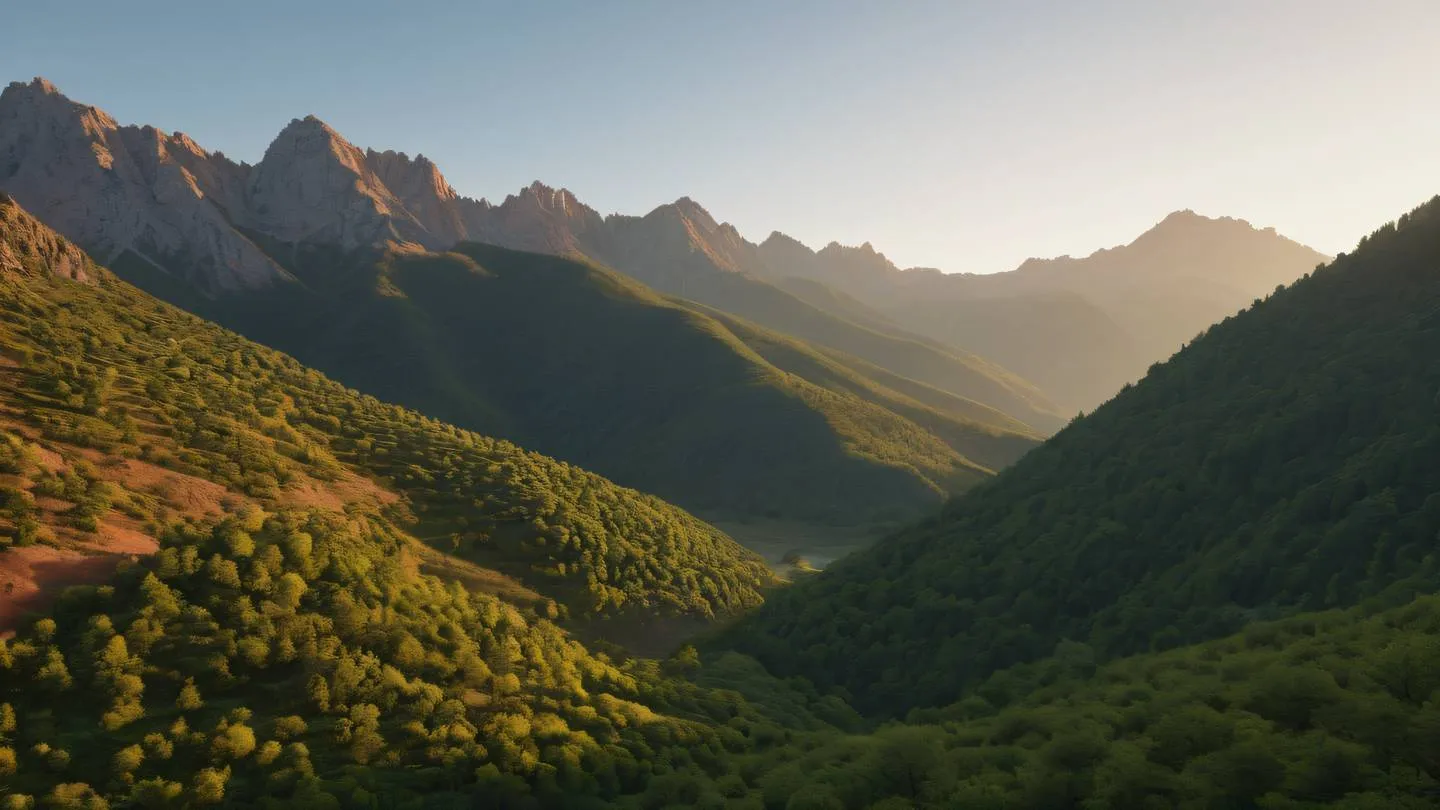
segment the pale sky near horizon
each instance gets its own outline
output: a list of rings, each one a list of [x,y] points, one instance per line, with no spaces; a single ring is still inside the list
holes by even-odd
[[[1174,209],[1240,217],[1330,253],[1350,249],[1359,237],[1440,192],[1440,80],[1433,53],[1440,40],[1440,2],[1421,0],[1192,0],[1188,2],[952,2],[871,0],[527,2],[260,1],[191,3],[0,1],[0,84],[44,75],[72,98],[105,109],[121,121],[187,132],[205,147],[254,163],[288,120],[315,113],[361,147],[425,153],[462,194],[498,200],[536,179],[569,189],[600,212],[644,213],[658,204],[689,195],[756,242],[778,229],[812,246],[869,241],[901,265],[974,272],[1009,270],[1029,256],[1079,255],[1128,241]]]

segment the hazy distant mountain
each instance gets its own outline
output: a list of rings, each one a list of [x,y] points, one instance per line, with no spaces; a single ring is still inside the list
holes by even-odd
[[[919,513],[1020,457],[1057,418],[1035,389],[984,362],[930,343],[877,332],[825,312],[739,270],[739,261],[753,262],[753,248],[686,199],[641,218],[601,217],[566,193],[535,184],[497,206],[458,196],[431,161],[394,152],[362,151],[314,116],[290,122],[254,166],[234,163],[178,135],[118,125],[102,112],[71,102],[40,80],[10,86],[0,98],[0,143],[5,144],[0,186],[143,288],[294,355],[358,389],[467,427],[500,435],[715,515],[766,515],[852,522],[894,519]],[[717,291],[701,298],[725,312],[665,298],[596,264],[639,268],[631,273]],[[814,345],[767,330],[778,321],[793,322]],[[564,257],[515,252],[479,243],[517,246]],[[685,252],[696,245],[710,252],[698,260]]]
[[[801,278],[835,287],[894,322],[992,360],[1031,381],[1058,402],[1072,409],[1091,408],[1140,376],[1151,363],[1164,359],[1209,325],[1327,260],[1326,256],[1274,233],[1273,229],[1259,230],[1238,219],[1212,219],[1185,210],[1172,214],[1128,245],[1099,251],[1086,258],[1031,259],[1014,271],[989,275],[947,274],[931,269],[901,270],[868,244],[855,248],[831,244],[817,252],[782,234],[772,234],[758,249],[767,276],[777,280]]]

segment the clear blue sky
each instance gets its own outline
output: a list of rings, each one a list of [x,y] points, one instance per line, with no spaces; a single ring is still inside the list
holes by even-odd
[[[1433,55],[1440,40],[1440,3],[1433,0],[1159,0],[1155,2],[771,1],[612,0],[588,2],[272,2],[15,2],[0,9],[0,81],[46,76],[71,97],[106,109],[121,121],[187,132],[203,145],[253,163],[289,119],[316,113],[358,145],[424,153],[436,161],[460,193],[497,199],[536,179],[567,187],[602,212],[639,213],[687,194],[756,241],[778,228],[810,244],[871,242],[901,264],[980,272],[1010,269],[1026,257],[1084,253],[1128,240],[1175,208],[1242,217],[1333,253],[1440,189],[1440,74]]]

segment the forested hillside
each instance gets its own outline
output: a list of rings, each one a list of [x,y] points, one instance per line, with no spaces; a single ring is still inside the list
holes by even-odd
[[[77,502],[76,510],[106,512],[103,504],[136,503],[134,521],[160,519],[154,497],[126,481],[163,478],[166,471],[221,486],[235,498],[266,504],[371,502],[387,518],[440,548],[502,572],[558,601],[560,609],[600,615],[629,609],[709,616],[755,605],[769,576],[763,563],[717,530],[652,496],[621,488],[593,474],[502,442],[476,435],[345,389],[293,360],[158,302],[86,263],[93,284],[76,283],[44,273],[72,248],[9,202],[0,202],[0,237],[20,262],[1,277],[5,420],[17,457],[51,458],[50,464],[15,461],[7,505],[16,526],[45,511],[48,497]],[[53,477],[69,471],[78,482],[52,483]],[[73,470],[80,460],[97,469],[89,475]],[[91,493],[99,479],[108,494]]]
[[[735,755],[732,765],[753,787],[750,806],[770,808],[976,808],[1002,810],[1093,810],[1253,808],[1380,810],[1422,810],[1440,803],[1440,599],[1432,595],[1374,614],[1334,611],[1248,625],[1240,635],[1167,652],[1142,655],[1098,666],[1093,652],[1080,643],[1063,643],[1049,659],[991,676],[960,702],[861,734],[828,730],[799,736],[781,749]],[[714,663],[732,677],[739,670],[729,652]]]
[[[72,245],[0,199],[0,578],[5,586],[0,647],[0,785],[6,807],[457,807],[1022,808],[1430,808],[1439,794],[1437,695],[1440,492],[1440,375],[1428,360],[1440,346],[1440,199],[1366,239],[1356,252],[1220,325],[1145,380],[933,518],[785,590],[723,637],[781,675],[734,651],[682,648],[663,661],[634,660],[599,639],[588,648],[564,628],[604,637],[605,622],[636,616],[719,618],[755,605],[772,578],[755,557],[686,512],[567,465],[355,393],[290,359],[151,299],[94,266]],[[716,338],[810,388],[923,424],[944,414],[947,395],[742,321],[653,299],[646,310],[714,325]],[[392,255],[364,285],[438,304],[450,286],[500,278],[508,252]],[[627,281],[598,276],[633,307]]]
[[[1078,420],[997,479],[955,500],[939,515],[784,592],[728,635],[728,644],[754,653],[779,675],[802,674],[824,689],[843,688],[863,709],[893,712],[952,701],[999,669],[1044,657],[1069,644],[1084,645],[1099,658],[1176,646],[1232,633],[1249,622],[1303,610],[1400,601],[1440,587],[1440,562],[1434,547],[1440,521],[1440,365],[1440,202],[1431,202],[1365,239],[1357,250],[1222,323],[1093,414]]]
[[[782,517],[821,522],[856,523],[913,519],[1015,459],[1039,441],[1032,428],[986,407],[874,369],[860,385],[834,385],[828,370],[775,362],[749,347],[717,313],[662,297],[620,274],[587,263],[467,243],[454,252],[301,250],[293,254],[291,269],[303,283],[189,303],[192,308],[369,393],[455,424],[499,435],[710,515]],[[809,356],[816,350],[788,341]]]
[[[0,792],[5,808],[143,806],[370,807],[379,795],[390,805],[459,806],[475,801],[581,806],[639,792],[657,776],[730,747],[748,748],[751,724],[784,733],[744,701],[696,689],[647,664],[626,664],[589,652],[557,625],[575,618],[603,635],[603,617],[716,617],[756,604],[771,575],[758,558],[679,509],[580,470],[359,395],[286,357],[154,300],[91,264],[80,251],[0,196],[0,680]]]

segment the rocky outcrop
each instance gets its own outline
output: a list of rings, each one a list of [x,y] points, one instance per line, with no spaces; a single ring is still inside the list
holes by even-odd
[[[508,195],[502,203],[471,212],[466,219],[468,238],[473,241],[485,242],[515,249],[587,258],[608,263],[613,261],[614,247],[613,239],[605,220],[592,208],[582,203],[568,189],[551,187],[537,181],[516,194]]]
[[[94,270],[87,255],[72,243],[37,221],[8,195],[0,193],[0,274],[38,275],[47,274],[82,282],[90,282]]]
[[[412,160],[404,152],[366,150],[365,163],[373,174],[426,232],[425,240],[448,247],[467,238],[470,233],[465,221],[475,205],[482,210],[489,208],[488,203],[460,197],[445,179],[435,164],[423,155],[418,155]]]

